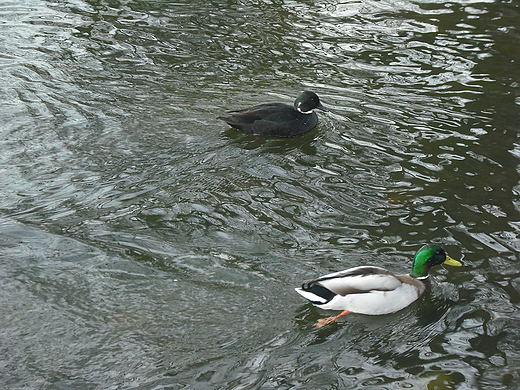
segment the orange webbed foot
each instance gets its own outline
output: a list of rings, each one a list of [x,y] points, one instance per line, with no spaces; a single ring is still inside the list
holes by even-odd
[[[321,327],[336,321],[338,319],[342,316],[346,315],[350,313],[350,311],[346,310],[338,314],[338,315],[326,318],[320,319],[315,323],[315,327]]]

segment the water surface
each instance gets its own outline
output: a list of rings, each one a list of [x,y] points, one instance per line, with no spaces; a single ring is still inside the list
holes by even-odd
[[[0,225],[1,325],[0,382],[5,389],[303,389],[515,389],[520,378],[520,275],[519,92],[519,7],[515,1],[228,1],[29,1],[0,3]],[[317,319],[329,315],[303,301],[293,290],[302,280],[356,265],[377,264],[398,272],[408,272],[414,252],[425,242],[441,243],[452,257],[462,259],[464,268],[436,268],[432,293],[401,312],[379,317],[352,315],[319,330],[312,326]],[[329,109],[315,130],[299,139],[266,139],[240,134],[214,118],[226,110],[269,101],[292,102],[302,89],[315,90]]]

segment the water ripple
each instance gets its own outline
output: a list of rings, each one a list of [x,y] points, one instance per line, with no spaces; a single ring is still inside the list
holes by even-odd
[[[517,378],[518,323],[520,230],[518,113],[517,46],[518,6],[509,2],[367,1],[328,1],[314,4],[293,1],[202,3],[77,1],[61,3],[34,0],[26,4],[0,4],[0,102],[2,106],[0,133],[0,238],[4,311],[2,343],[7,386],[106,388],[135,385],[144,388],[374,388],[391,387],[510,388]],[[405,272],[418,245],[431,240],[442,243],[453,257],[463,258],[463,269],[436,269],[432,293],[405,311],[384,317],[353,316],[322,330],[311,326],[324,313],[298,299],[292,288],[309,277],[360,264],[380,264],[397,272]],[[225,110],[273,100],[291,102],[301,89],[315,89],[331,112],[321,115],[318,129],[299,139],[277,140],[241,135],[214,119]]]

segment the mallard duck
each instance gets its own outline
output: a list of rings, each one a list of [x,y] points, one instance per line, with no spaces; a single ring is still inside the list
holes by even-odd
[[[321,103],[319,98],[314,92],[308,91],[303,91],[295,101],[293,106],[281,103],[270,103],[258,105],[245,109],[227,112],[232,115],[225,117],[221,116],[217,118],[227,123],[232,127],[247,133],[257,135],[279,137],[296,137],[304,134],[315,128],[318,122],[318,118],[313,109],[327,110]]]
[[[380,315],[394,313],[406,307],[426,293],[431,286],[431,281],[428,273],[431,267],[444,263],[453,266],[462,266],[460,262],[449,257],[443,248],[435,244],[428,244],[419,249],[415,256],[410,274],[396,275],[384,268],[373,266],[360,266],[322,276],[316,279],[305,281],[300,288],[295,289],[298,293],[318,307],[330,310],[344,310],[339,315],[319,320],[315,325],[319,327],[335,321],[340,317],[351,312],[369,315]]]

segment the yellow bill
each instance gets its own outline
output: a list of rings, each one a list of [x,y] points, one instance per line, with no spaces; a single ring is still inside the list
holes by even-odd
[[[457,260],[454,259],[448,256],[446,256],[446,260],[445,260],[444,264],[449,264],[447,265],[459,267],[462,266],[462,263]]]

